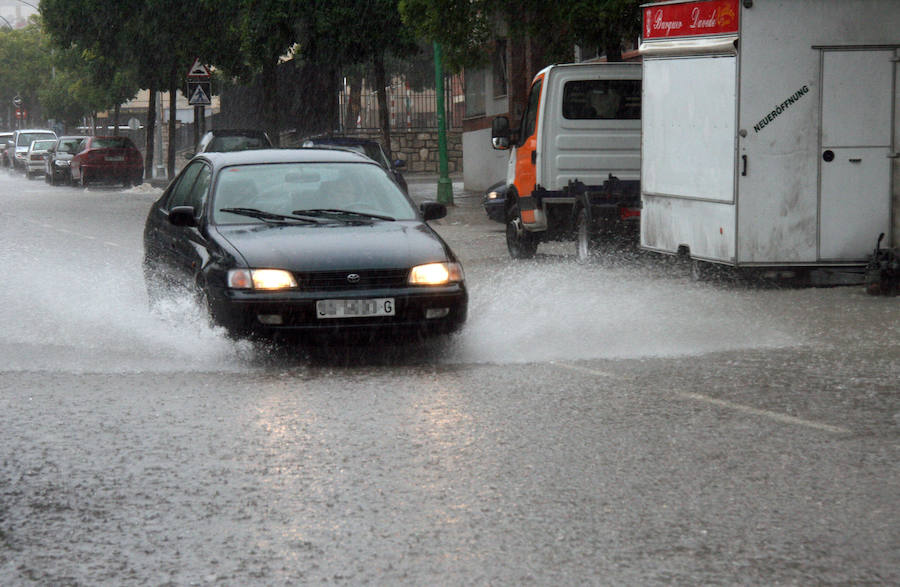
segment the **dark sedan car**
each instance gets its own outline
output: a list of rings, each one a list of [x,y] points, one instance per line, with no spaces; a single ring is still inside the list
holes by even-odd
[[[144,268],[151,304],[174,287],[192,292],[206,305],[213,320],[235,336],[353,332],[446,333],[460,329],[467,316],[467,293],[460,263],[447,245],[425,222],[446,215],[446,206],[428,201],[417,208],[378,165],[357,153],[324,149],[274,149],[197,155],[173,181],[149,211],[144,232]]]
[[[266,149],[274,147],[269,137],[264,131],[251,129],[214,129],[206,132],[198,143],[196,152],[185,153],[185,158],[190,159],[198,153],[213,152],[226,152],[256,149]]]
[[[484,192],[482,199],[483,206],[488,217],[492,220],[502,223],[506,222],[505,213],[506,215],[506,196],[509,187],[505,180],[493,185]]]
[[[71,182],[70,166],[71,160],[75,153],[78,152],[81,142],[87,138],[86,136],[62,136],[57,140],[56,144],[50,151],[45,160],[45,180],[53,186],[59,183],[66,184]]]
[[[381,144],[374,140],[352,137],[342,137],[324,136],[305,139],[302,145],[305,148],[341,148],[355,151],[367,156],[388,171],[404,192],[408,193],[408,185],[400,170],[406,166],[405,160],[397,159],[391,163]]]
[[[119,136],[90,136],[81,142],[79,150],[72,158],[70,164],[71,180],[85,186],[92,182],[105,181],[120,182],[124,185],[140,185],[143,181],[143,157],[129,137]]]

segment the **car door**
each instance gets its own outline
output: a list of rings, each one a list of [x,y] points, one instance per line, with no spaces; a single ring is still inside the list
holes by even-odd
[[[211,169],[208,163],[202,160],[195,160],[187,165],[152,212],[145,237],[147,261],[157,273],[168,281],[174,286],[192,291],[196,282],[196,276],[208,256],[206,249],[206,239],[200,228],[205,222],[205,213],[204,209],[211,181]],[[176,226],[170,223],[168,219],[171,210],[180,206],[193,206],[199,226]]]

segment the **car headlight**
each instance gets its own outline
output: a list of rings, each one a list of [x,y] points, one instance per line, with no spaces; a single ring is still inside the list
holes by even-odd
[[[66,167],[70,166],[70,161],[68,160],[56,160],[55,159],[54,164],[59,167]]]
[[[277,290],[293,288],[297,288],[297,283],[292,274],[288,271],[277,269],[233,269],[228,272],[228,287],[236,289]]]
[[[495,190],[491,190],[487,195],[487,199],[492,200],[499,198],[501,196],[499,192]]]
[[[441,262],[443,263],[432,263],[413,267],[410,273],[408,282],[412,285],[443,285],[454,282],[463,282],[463,271],[460,263]]]

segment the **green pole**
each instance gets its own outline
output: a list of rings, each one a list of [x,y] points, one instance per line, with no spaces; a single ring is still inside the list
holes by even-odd
[[[439,176],[437,190],[437,202],[447,205],[453,205],[453,199],[452,184],[449,178],[448,170],[446,126],[446,119],[444,103],[443,70],[442,66],[441,47],[439,43],[434,42],[434,52],[436,87],[436,103],[438,127],[439,167]]]

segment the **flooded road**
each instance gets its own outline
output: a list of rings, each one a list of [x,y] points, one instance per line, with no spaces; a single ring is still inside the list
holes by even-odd
[[[300,348],[232,342],[198,316],[190,300],[170,298],[159,315],[149,313],[140,268],[143,219],[159,188],[55,188],[0,171],[0,263],[7,275],[0,302],[0,582],[152,584],[353,584],[890,583],[900,581],[900,470],[900,305],[897,298],[868,298],[860,288],[784,289],[690,282],[686,268],[650,256],[606,257],[583,267],[567,257],[574,244],[544,245],[537,260],[509,262],[500,225],[486,220],[477,199],[461,193],[447,218],[433,223],[464,262],[470,293],[469,323],[453,338],[406,346]],[[418,199],[430,186],[410,183]]]

